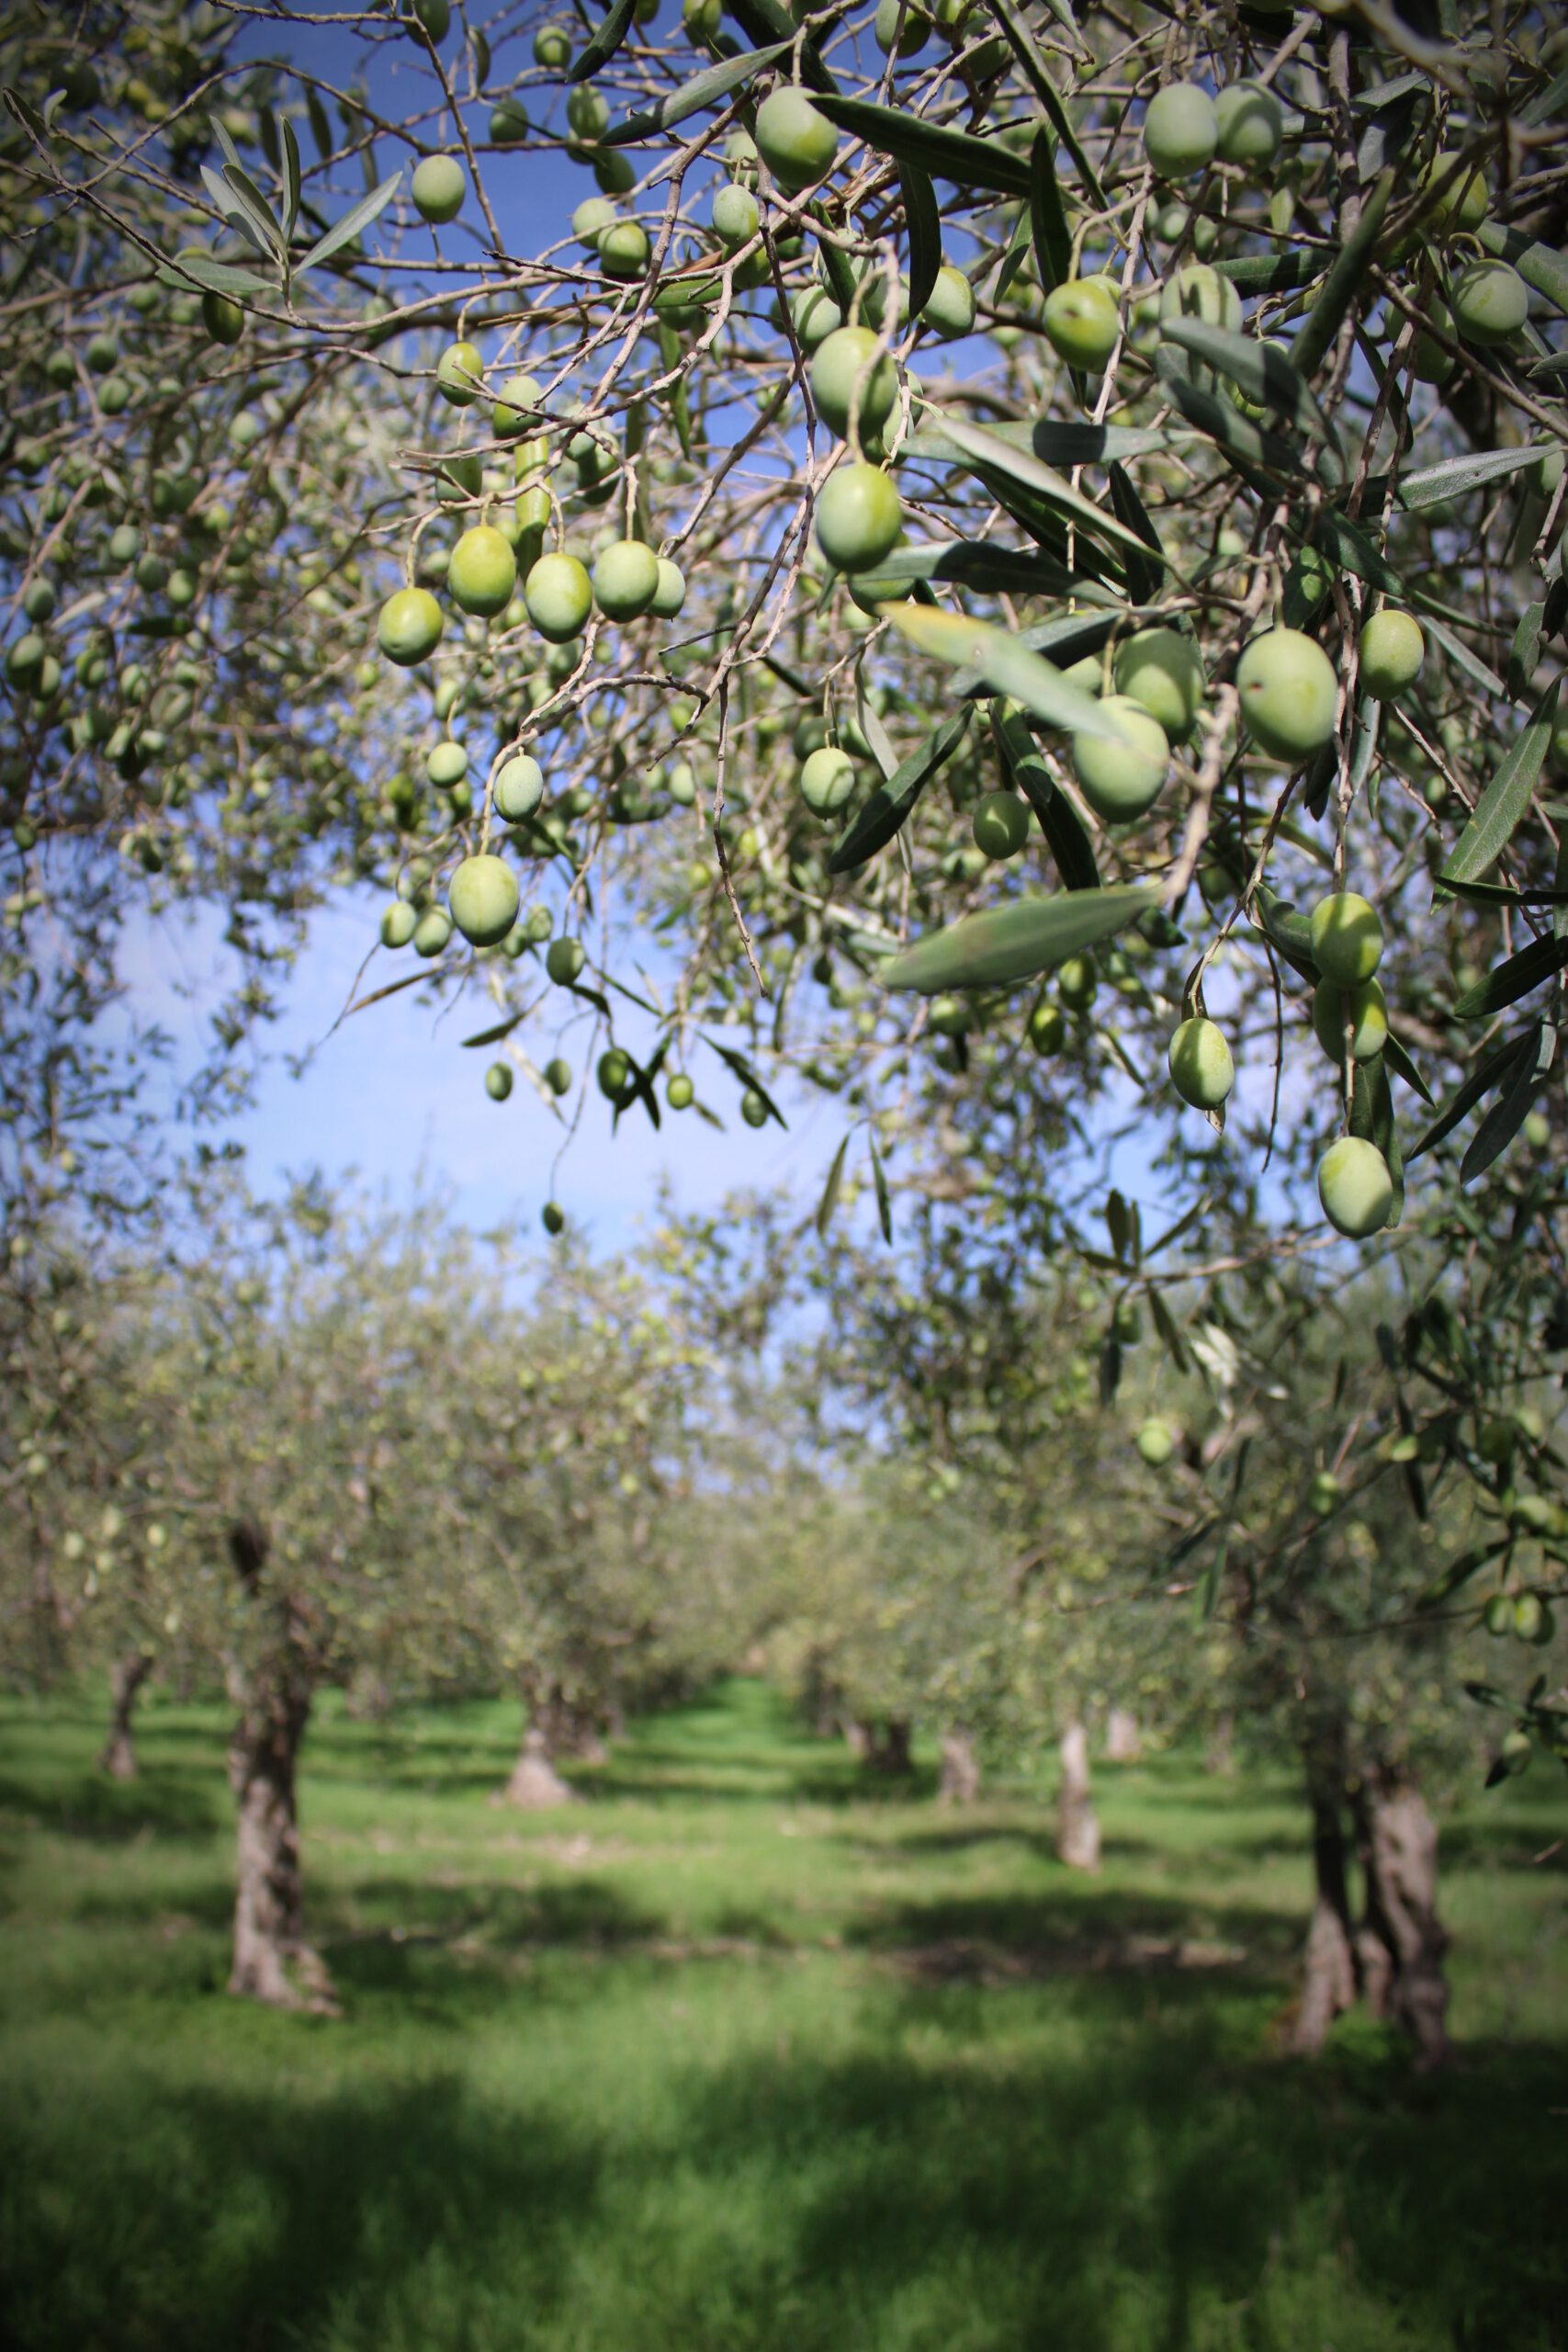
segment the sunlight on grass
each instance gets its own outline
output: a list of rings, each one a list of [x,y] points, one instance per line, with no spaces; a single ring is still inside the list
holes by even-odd
[[[1299,1807],[1286,1781],[1216,1781],[1178,1758],[1104,1773],[1105,1871],[1077,1881],[1054,1861],[1043,1791],[1013,1790],[963,1815],[864,1791],[846,1756],[801,1734],[765,1688],[740,1682],[634,1730],[603,1768],[576,1775],[590,1801],[540,1817],[493,1806],[517,1729],[511,1708],[475,1704],[357,1725],[329,1705],[307,1748],[304,1806],[310,1911],[348,2009],[337,2025],[271,2015],[224,1999],[230,1854],[220,1713],[164,1702],[146,1713],[141,1781],[115,1789],[93,1774],[96,1696],[0,1710],[6,2161],[0,2203],[0,2335],[26,2352],[1203,2352],[1502,2345],[1534,2352],[1565,2340],[1558,2199],[1568,2034],[1559,1861],[1536,1866],[1562,1809],[1547,1775],[1474,1804],[1447,1836],[1460,2066],[1427,2084],[1375,2030],[1348,2027],[1317,2068],[1281,2059],[1271,2027],[1289,1998],[1309,1887]]]

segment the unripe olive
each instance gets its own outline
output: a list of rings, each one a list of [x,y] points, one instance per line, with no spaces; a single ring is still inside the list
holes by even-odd
[[[569,91],[566,106],[566,116],[569,128],[580,141],[595,142],[602,139],[609,125],[609,107],[602,93],[586,82],[575,85]]]
[[[1386,1161],[1374,1144],[1360,1137],[1344,1136],[1328,1148],[1318,1163],[1317,1184],[1320,1202],[1329,1222],[1346,1238],[1363,1239],[1384,1227],[1393,1204],[1393,1187]]]
[[[678,1072],[671,1077],[666,1085],[666,1100],[671,1109],[678,1112],[689,1107],[694,1099],[694,1087],[690,1076]]]
[[[1160,627],[1141,630],[1117,647],[1113,662],[1113,676],[1117,695],[1134,700],[1158,721],[1171,743],[1182,742],[1190,732],[1201,703],[1206,683],[1201,660],[1192,640],[1173,628]],[[1098,669],[1100,657],[1092,657]]]
[[[1499,1589],[1489,1595],[1483,1614],[1486,1631],[1495,1639],[1512,1634],[1514,1617],[1514,1596]]]
[[[649,609],[659,586],[658,559],[651,548],[639,540],[623,539],[607,546],[597,557],[592,577],[592,592],[601,610],[611,619],[623,622],[635,620]]]
[[[441,954],[448,943],[452,931],[452,922],[446,910],[433,907],[419,918],[412,941],[417,954],[428,959]]]
[[[1315,905],[1310,920],[1311,947],[1322,977],[1345,989],[1353,989],[1373,976],[1382,956],[1383,937],[1381,922],[1371,904],[1359,892],[1338,892],[1326,896]]]
[[[1221,326],[1231,332],[1240,332],[1243,322],[1241,298],[1233,282],[1201,261],[1180,269],[1162,288],[1159,300],[1159,316],[1162,321],[1191,316],[1203,323]]]
[[[1417,381],[1439,385],[1449,378],[1457,363],[1454,355],[1441,345],[1433,334],[1423,330],[1417,332],[1411,348],[1410,362],[1412,372]],[[1455,332],[1454,320],[1446,303],[1434,295],[1428,305],[1429,321],[1432,327],[1452,338]]]
[[[973,286],[964,271],[945,263],[939,268],[933,288],[919,314],[920,323],[943,340],[959,339],[973,332],[976,317],[976,300]]]
[[[1468,263],[1453,278],[1449,288],[1450,306],[1460,335],[1483,346],[1501,345],[1516,339],[1528,318],[1528,287],[1517,272],[1503,260],[1486,257]]]
[[[872,568],[883,560],[897,543],[902,530],[902,508],[897,489],[886,473],[863,460],[839,466],[818,498],[815,520],[816,538],[823,552],[838,569],[849,574]]]
[[[1505,1735],[1500,1744],[1500,1758],[1509,1776],[1517,1776],[1529,1768],[1533,1753],[1533,1744],[1528,1732],[1516,1725]]]
[[[466,177],[462,167],[453,156],[442,154],[423,159],[414,171],[410,191],[416,209],[426,221],[438,225],[451,221],[460,210],[466,192]]]
[[[606,275],[620,279],[629,280],[645,276],[651,253],[651,245],[646,231],[638,221],[618,220],[601,232],[597,240],[597,252],[601,266]]]
[[[536,379],[525,373],[516,373],[504,379],[494,401],[491,422],[495,438],[512,440],[530,432],[536,421],[534,412],[541,394],[541,388]]]
[[[504,1102],[513,1091],[513,1075],[510,1067],[504,1062],[498,1061],[491,1064],[487,1069],[484,1082],[487,1094],[492,1101]]]
[[[901,59],[915,55],[924,47],[931,31],[930,18],[916,0],[878,0],[874,25],[874,37],[885,55],[896,53]]]
[[[592,608],[592,587],[589,573],[578,557],[554,551],[540,558],[528,573],[524,591],[529,616],[542,636],[553,644],[562,644],[581,634]]]
[[[674,618],[682,610],[685,596],[685,582],[682,573],[673,560],[660,556],[657,562],[657,583],[649,609],[657,617],[667,619]]]
[[[760,209],[755,197],[750,191],[733,183],[725,183],[715,193],[710,216],[713,229],[722,243],[732,250],[747,244],[757,233],[760,224]]]
[[[400,899],[394,899],[384,910],[380,919],[379,934],[381,944],[389,949],[400,949],[412,940],[419,920],[414,908]]]
[[[544,779],[538,763],[527,754],[519,754],[507,761],[496,775],[491,802],[498,816],[510,824],[522,822],[537,809],[543,797]]]
[[[1163,1467],[1169,1461],[1174,1451],[1175,1439],[1168,1423],[1156,1419],[1151,1419],[1143,1424],[1136,1434],[1136,1447],[1144,1462],[1151,1467]]]
[[[1293,767],[1300,764],[1334,736],[1338,681],[1331,662],[1314,639],[1297,631],[1276,628],[1253,639],[1245,650],[1237,668],[1236,680],[1243,723],[1266,754]]]
[[[433,747],[426,758],[427,774],[432,784],[442,789],[449,789],[463,780],[467,775],[468,763],[468,752],[462,745],[450,741],[441,742]]]
[[[816,816],[828,817],[844,806],[855,787],[855,768],[848,754],[838,746],[824,746],[807,755],[799,771],[798,783],[802,797]]]
[[[780,187],[790,193],[799,193],[818,183],[833,167],[838,153],[838,132],[798,87],[782,86],[773,91],[757,110],[754,137],[756,149]]]
[[[539,28],[533,38],[532,51],[535,63],[551,73],[563,73],[571,62],[571,44],[569,33],[560,26],[547,25]]]
[[[1190,177],[1202,171],[1214,157],[1219,137],[1219,124],[1214,103],[1204,90],[1193,84],[1175,83],[1164,86],[1150,102],[1145,114],[1143,135],[1145,154],[1156,172],[1168,178]]]
[[[742,1094],[739,1106],[742,1118],[746,1124],[755,1129],[765,1125],[769,1115],[768,1105],[760,1092],[753,1089],[747,1089]]]
[[[1272,91],[1258,83],[1245,81],[1226,85],[1217,93],[1214,107],[1217,128],[1217,152],[1221,161],[1236,165],[1254,165],[1270,163],[1279,153],[1283,132],[1283,110]]]
[[[998,861],[1011,857],[1023,847],[1029,833],[1029,808],[1012,791],[987,792],[975,805],[971,822],[975,842],[988,859]]]
[[[546,955],[546,970],[550,980],[558,985],[569,985],[577,979],[585,967],[586,956],[581,941],[562,935],[551,941]]]
[[[1425,638],[1419,625],[1409,613],[1386,607],[1372,616],[1362,628],[1359,640],[1359,677],[1363,690],[1377,700],[1393,700],[1408,689],[1419,675],[1425,655]]]
[[[479,525],[464,532],[452,551],[446,581],[455,601],[467,612],[481,616],[491,616],[503,611],[516,587],[516,562],[510,541],[492,525]]]
[[[1120,312],[1115,296],[1100,278],[1071,279],[1055,287],[1045,300],[1043,322],[1047,340],[1067,365],[1092,372],[1101,369],[1114,349],[1120,331]]]
[[[1056,985],[1059,1000],[1069,1011],[1079,1012],[1088,1010],[1092,1003],[1098,988],[1099,975],[1097,964],[1091,953],[1086,952],[1066,958],[1056,970]]]
[[[448,905],[453,922],[471,944],[482,947],[497,944],[511,928],[518,913],[519,893],[516,879],[502,859],[490,853],[465,857],[456,869],[448,888]]]
[[[552,1202],[546,1204],[541,1213],[541,1221],[547,1233],[552,1237],[557,1237],[563,1231],[565,1224],[565,1215],[556,1203]]]
[[[440,641],[445,622],[438,603],[426,589],[410,588],[398,592],[383,605],[378,622],[378,643],[385,657],[401,666],[412,666],[426,659]]]
[[[629,1099],[633,1085],[629,1058],[620,1048],[609,1047],[600,1055],[596,1067],[596,1079],[601,1093],[618,1109]]]
[[[1216,1109],[1228,1098],[1235,1082],[1234,1060],[1227,1042],[1218,1025],[1204,1017],[1196,1016],[1181,1023],[1171,1037],[1168,1052],[1168,1067],[1178,1093],[1190,1106],[1206,1111]]]
[[[1382,1051],[1388,1034],[1386,1001],[1380,982],[1371,978],[1348,989],[1325,978],[1318,983],[1313,1001],[1313,1023],[1315,1036],[1325,1053],[1337,1063],[1342,1063],[1348,1054],[1357,1063],[1371,1059]]]
[[[1051,1054],[1060,1050],[1066,1035],[1065,1019],[1059,1005],[1043,998],[1032,1010],[1027,1026],[1030,1043],[1040,1055]]]
[[[446,347],[437,363],[436,373],[438,387],[444,398],[453,405],[467,406],[478,400],[483,390],[483,359],[478,346],[470,340],[461,339]]]
[[[1427,168],[1421,182],[1423,195],[1442,187],[1435,208],[1426,217],[1440,234],[1475,231],[1487,214],[1488,192],[1484,177],[1478,169],[1464,170],[1458,154],[1446,151],[1439,153]]]
[[[808,372],[812,396],[820,414],[832,431],[842,437],[848,434],[852,396],[859,382],[859,427],[863,436],[876,432],[893,413],[897,401],[898,386],[896,368],[871,328],[852,325],[831,331],[818,346]]]
[[[240,341],[244,329],[244,314],[238,302],[215,291],[209,290],[202,296],[201,313],[205,329],[211,340],[231,347]]]
[[[1117,722],[1118,737],[1114,740],[1084,730],[1074,732],[1071,748],[1074,770],[1086,800],[1104,822],[1127,822],[1145,813],[1157,799],[1169,770],[1169,748],[1163,728],[1141,705],[1125,696],[1114,695],[1103,698],[1100,708]]]

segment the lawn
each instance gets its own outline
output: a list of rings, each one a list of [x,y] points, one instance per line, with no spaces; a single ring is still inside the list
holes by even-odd
[[[1042,1792],[1018,1789],[962,1815],[866,1788],[842,1753],[802,1735],[767,1688],[741,1680],[633,1730],[570,1809],[522,1817],[489,1802],[512,1759],[515,1711],[488,1704],[421,1712],[367,1727],[329,1706],[310,1736],[302,1797],[312,1922],[346,2005],[340,2022],[270,2015],[225,1997],[230,1818],[219,1711],[161,1701],[143,1713],[141,1781],[112,1788],[91,1770],[102,1721],[96,1695],[0,1705],[0,2340],[17,2352],[1361,2352],[1417,2346],[1536,2352],[1568,2345],[1568,1949],[1563,1902],[1565,1781],[1545,1770],[1472,1804],[1444,1830],[1459,2064],[1422,2081],[1378,2031],[1349,2023],[1315,2066],[1280,2055],[1279,2030],[1308,1900],[1302,1811],[1285,1780],[1214,1780],[1171,1758],[1100,1773],[1106,1868],[1084,1882],[1055,1863]]]

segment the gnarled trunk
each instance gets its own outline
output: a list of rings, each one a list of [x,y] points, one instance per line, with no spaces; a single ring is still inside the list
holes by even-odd
[[[972,1736],[965,1728],[955,1726],[943,1731],[941,1741],[941,1763],[938,1800],[942,1805],[972,1804],[978,1796],[982,1778]]]
[[[111,1708],[107,1736],[97,1759],[99,1768],[119,1781],[129,1781],[138,1776],[139,1767],[132,1738],[131,1723],[137,1699],[155,1663],[151,1654],[139,1650],[124,1654],[112,1667],[110,1676]]]
[[[1091,1795],[1088,1735],[1083,1724],[1074,1721],[1062,1734],[1059,1744],[1061,1779],[1058,1796],[1055,1849],[1058,1859],[1069,1867],[1092,1871],[1099,1870],[1100,1852],[1100,1831]]]
[[[1430,2070],[1450,2055],[1445,2028],[1449,1995],[1443,1963],[1450,1940],[1437,1915],[1438,1839],[1436,1826],[1417,1788],[1392,1770],[1375,1769],[1361,1781],[1355,1800],[1359,1848],[1366,1883],[1366,1916],[1358,1941],[1365,1998],[1375,2015],[1388,2018],[1412,2037],[1420,2067]]]
[[[505,1802],[525,1810],[541,1810],[577,1801],[577,1792],[561,1778],[551,1760],[547,1735],[540,1726],[531,1722],[525,1733],[519,1753],[504,1792]]]
[[[1357,1993],[1357,1971],[1351,1934],[1341,1783],[1337,1773],[1328,1766],[1308,1767],[1308,1793],[1313,1811],[1315,1901],[1305,1950],[1303,1988],[1290,2045],[1302,2055],[1318,2052],[1335,2019],[1352,2006]]]
[[[577,1801],[577,1793],[556,1770],[555,1758],[564,1755],[582,1755],[587,1735],[598,1743],[593,1721],[570,1704],[559,1684],[531,1677],[525,1681],[524,1691],[528,1718],[520,1750],[503,1794],[505,1802],[525,1810],[543,1810]]]
[[[298,1759],[313,1698],[318,1655],[306,1606],[295,1593],[269,1591],[264,1577],[269,1545],[265,1532],[243,1521],[230,1530],[230,1546],[241,1582],[265,1612],[265,1636],[251,1657],[230,1659],[227,1679],[237,1718],[229,1750],[229,1776],[238,1802],[237,1882],[231,1993],[280,2007],[336,2014],[333,1985],[325,1964],[306,1939],[296,1787]]]
[[[1130,1710],[1114,1705],[1109,1712],[1105,1751],[1108,1761],[1128,1762],[1136,1760],[1141,1753],[1141,1743],[1136,1718]]]
[[[905,1777],[912,1771],[911,1726],[907,1719],[889,1718],[879,1722],[874,1728],[866,1759],[871,1769],[888,1777]]]

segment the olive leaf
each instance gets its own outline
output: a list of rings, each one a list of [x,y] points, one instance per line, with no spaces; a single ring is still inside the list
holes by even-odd
[[[1159,902],[1157,889],[1146,885],[1120,885],[1106,888],[1058,893],[1047,898],[1024,898],[962,918],[889,959],[877,975],[884,988],[927,993],[1003,985],[1032,977],[1117,933]]]

